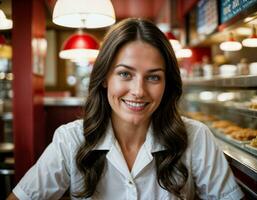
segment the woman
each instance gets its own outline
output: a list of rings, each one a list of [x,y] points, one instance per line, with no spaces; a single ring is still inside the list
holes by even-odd
[[[56,130],[52,143],[47,148],[36,164],[31,168],[14,189],[9,199],[59,199],[69,187],[72,199],[105,199],[109,200],[122,199],[143,199],[147,200],[168,199],[194,199],[198,197],[202,199],[241,199],[243,195],[236,183],[232,173],[221,151],[215,144],[208,128],[199,122],[183,118],[179,115],[177,107],[179,99],[182,93],[182,84],[178,66],[172,47],[161,31],[150,22],[140,19],[127,19],[117,24],[110,30],[105,39],[95,63],[91,76],[89,87],[89,92],[85,107],[85,115],[83,120],[78,120],[62,126]]]

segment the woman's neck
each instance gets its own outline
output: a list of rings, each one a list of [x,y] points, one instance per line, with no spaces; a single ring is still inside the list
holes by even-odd
[[[121,148],[121,150],[126,161],[129,169],[130,170],[132,169],[133,165],[139,150],[145,141],[147,132],[149,127],[150,123],[143,123],[137,126],[126,123],[120,122],[116,122],[116,121],[112,119],[112,124],[115,136]]]
[[[112,124],[115,136],[119,143],[122,147],[130,149],[132,147],[138,147],[140,148],[143,143],[144,143],[148,129],[150,124],[149,122],[143,123],[139,125],[133,125],[128,123],[120,122],[122,121],[116,122],[115,119],[112,119]]]

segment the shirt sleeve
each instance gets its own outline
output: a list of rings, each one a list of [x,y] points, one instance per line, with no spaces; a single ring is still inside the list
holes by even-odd
[[[197,189],[197,193],[200,199],[236,200],[240,199],[244,196],[241,190],[237,184],[231,170],[223,153],[216,144],[213,136],[208,127],[202,125],[194,135],[194,139],[192,145],[192,170],[195,182]]]
[[[24,176],[13,190],[13,193],[21,200],[48,200],[55,199],[53,200],[60,199],[69,186],[70,180],[69,162],[69,158],[71,151],[69,150],[70,144],[68,140],[65,136],[67,132],[64,128],[61,127],[56,130],[54,135],[53,140],[45,150],[39,159],[36,163]]]

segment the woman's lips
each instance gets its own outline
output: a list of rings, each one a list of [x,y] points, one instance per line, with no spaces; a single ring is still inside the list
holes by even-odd
[[[148,104],[148,102],[142,102],[134,101],[126,100],[122,100],[130,110],[137,111],[142,111]]]

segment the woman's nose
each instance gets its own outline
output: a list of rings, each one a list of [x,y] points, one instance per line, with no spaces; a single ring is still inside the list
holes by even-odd
[[[145,92],[145,87],[143,79],[139,78],[140,79],[135,80],[133,85],[132,86],[131,91],[132,89],[132,93],[135,97],[139,98],[142,98],[144,96]]]

